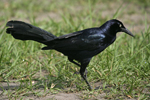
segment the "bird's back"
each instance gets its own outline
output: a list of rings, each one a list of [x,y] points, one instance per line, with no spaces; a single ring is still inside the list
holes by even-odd
[[[49,44],[47,48],[54,49],[58,51],[63,53],[65,55],[72,58],[77,60],[79,61],[83,59],[90,58],[96,55],[102,51],[112,43],[113,43],[116,38],[117,37],[114,37],[108,36],[104,34],[103,30],[100,29],[102,28],[90,28],[88,29],[87,29],[73,33],[67,35],[61,36],[52,41],[49,42],[48,44]]]

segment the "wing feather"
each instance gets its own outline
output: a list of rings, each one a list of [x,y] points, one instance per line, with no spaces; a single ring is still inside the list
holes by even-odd
[[[76,32],[61,36],[57,38],[50,43],[52,44],[47,46],[49,47],[50,46],[51,48],[61,51],[72,51],[70,50],[75,51],[93,50],[96,49],[102,46],[103,46],[103,40],[105,37],[105,35],[101,34],[98,28],[95,28],[94,32],[92,31],[90,30],[92,29],[88,29],[81,31]]]

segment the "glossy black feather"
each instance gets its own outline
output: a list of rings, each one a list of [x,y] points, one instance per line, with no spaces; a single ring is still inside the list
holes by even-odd
[[[52,34],[46,31],[32,25],[24,22],[18,21],[10,21],[8,22],[7,22],[6,26],[10,28],[7,28],[6,32],[11,34],[15,39],[26,40],[32,40],[42,43],[46,41],[49,41],[54,39],[55,38],[57,37]]]
[[[57,37],[50,33],[32,25],[19,21],[10,21],[5,25],[11,27],[6,29],[8,30],[6,32],[11,34],[14,38],[22,40],[33,40],[44,44],[47,45],[46,47],[42,48],[44,50],[53,49],[58,51],[62,53],[67,56],[69,61],[75,64],[80,67],[80,74],[81,76],[85,81],[89,87],[89,89],[92,89],[86,78],[86,75],[85,70],[93,56],[97,55],[98,54],[108,47],[110,45],[116,40],[116,33],[119,32],[124,32],[132,36],[134,35],[128,30],[125,27],[119,20],[113,19],[112,19],[103,24],[101,27],[91,28],[75,32],[65,35],[58,37]],[[74,60],[78,61],[80,63],[75,62]]]

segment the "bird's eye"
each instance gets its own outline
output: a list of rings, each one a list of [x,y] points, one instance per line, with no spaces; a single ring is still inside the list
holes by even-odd
[[[121,28],[122,26],[120,23],[119,27]]]

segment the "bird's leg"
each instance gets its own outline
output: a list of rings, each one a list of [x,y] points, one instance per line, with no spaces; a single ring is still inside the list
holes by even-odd
[[[68,60],[78,66],[81,67],[81,65],[74,61],[72,61],[74,60],[68,57]],[[74,74],[79,74],[79,72],[75,72]]]
[[[72,60],[74,59],[68,58],[69,61],[80,67],[81,67],[81,65],[74,61]]]
[[[84,75],[85,69],[87,67],[81,67],[80,72],[81,77],[84,79],[90,90],[92,90],[92,88],[87,80],[86,75]]]
[[[68,58],[69,61],[80,67],[81,67],[81,65],[74,61],[72,60],[74,59]],[[85,77],[87,77],[87,74],[88,72],[86,68],[84,73],[85,75]],[[80,72],[76,72],[73,74],[80,74]]]
[[[80,74],[81,76],[85,81],[91,91],[92,90],[92,88],[87,80],[86,72],[85,71],[86,71],[86,67],[87,67],[87,65],[89,64],[90,59],[88,62],[85,63],[85,62],[84,63],[81,63]],[[85,74],[84,73],[85,73]]]

